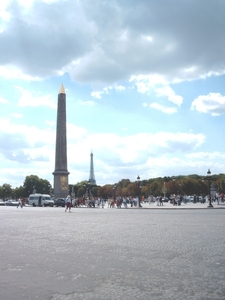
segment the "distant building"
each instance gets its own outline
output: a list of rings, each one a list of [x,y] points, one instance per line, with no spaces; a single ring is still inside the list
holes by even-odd
[[[89,183],[95,185],[96,185],[96,182],[94,172],[93,156],[93,154],[91,151],[90,158],[90,170]]]

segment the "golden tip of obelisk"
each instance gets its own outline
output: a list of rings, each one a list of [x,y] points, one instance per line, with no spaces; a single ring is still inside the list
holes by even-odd
[[[65,91],[63,84],[62,83],[59,91],[59,94],[66,94]]]

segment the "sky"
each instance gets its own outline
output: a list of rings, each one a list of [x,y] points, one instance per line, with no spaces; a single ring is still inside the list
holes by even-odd
[[[224,136],[225,116],[225,1],[219,0],[81,0],[1,0],[0,5],[0,179],[0,186],[7,182],[14,188],[22,185],[27,175],[35,175],[53,184],[53,177],[52,173],[55,169],[55,156],[57,101],[61,84],[65,86],[66,96],[67,126],[67,156],[70,185],[89,179],[90,169],[90,155],[93,151],[95,180],[98,185],[113,184],[123,179],[136,180],[138,174],[142,180],[158,177],[197,174],[205,177],[209,168],[213,174],[225,173],[225,140]]]

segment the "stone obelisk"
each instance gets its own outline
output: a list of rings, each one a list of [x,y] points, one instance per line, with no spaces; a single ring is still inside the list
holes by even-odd
[[[95,175],[94,174],[94,167],[93,158],[93,154],[91,151],[90,158],[90,170],[89,183],[96,185]]]
[[[54,195],[55,199],[58,198],[65,198],[68,194],[68,177],[69,173],[67,169],[67,143],[66,120],[66,95],[65,90],[63,84],[62,84],[59,91],[58,98],[57,118],[56,137],[55,160],[55,171],[53,172],[54,178]]]

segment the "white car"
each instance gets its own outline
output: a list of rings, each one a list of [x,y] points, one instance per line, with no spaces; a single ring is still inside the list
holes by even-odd
[[[6,201],[5,200],[5,205],[8,206],[17,206],[19,202],[16,200],[11,199]]]

